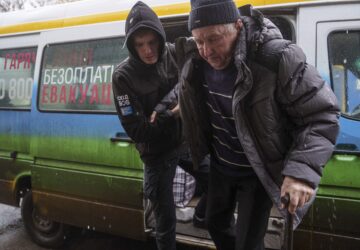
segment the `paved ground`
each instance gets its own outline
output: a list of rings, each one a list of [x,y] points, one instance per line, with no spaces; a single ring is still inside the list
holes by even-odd
[[[40,250],[44,248],[34,246],[29,240],[24,230],[20,214],[20,209],[18,208],[2,205],[0,205],[0,250]]]
[[[64,250],[156,250],[155,244],[153,240],[146,242],[133,241],[115,236],[84,230],[80,230],[68,241],[67,245],[62,248]],[[31,241],[25,231],[21,218],[20,209],[0,204],[0,250],[46,250],[46,249],[38,246]],[[200,248],[192,248],[182,245],[178,245],[178,250],[200,250]]]

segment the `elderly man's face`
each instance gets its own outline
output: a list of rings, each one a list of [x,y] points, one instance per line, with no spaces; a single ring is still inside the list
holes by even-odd
[[[214,69],[219,70],[226,68],[232,60],[234,48],[235,46],[237,37],[242,26],[240,19],[235,24],[217,25],[207,26],[199,28],[192,30],[192,34],[195,40],[200,54],[202,58],[208,62]]]

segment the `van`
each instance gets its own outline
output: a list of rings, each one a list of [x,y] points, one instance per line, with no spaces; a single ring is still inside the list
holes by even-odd
[[[0,13],[0,203],[21,207],[23,222],[30,237],[41,246],[50,247],[61,246],[70,225],[141,240],[154,236],[154,231],[148,204],[143,195],[143,164],[134,145],[122,128],[115,110],[111,85],[111,76],[117,64],[128,56],[124,47],[125,19],[135,0],[86,0],[66,4],[41,8],[30,11]],[[259,0],[251,2],[280,28],[284,37],[301,46],[305,52],[309,63],[316,66],[321,75],[336,93],[341,109],[341,129],[333,156],[325,168],[316,199],[304,220],[294,234],[294,249],[302,250],[323,249],[360,249],[360,1],[307,1],[301,2],[274,0]],[[188,35],[187,20],[190,7],[188,0],[143,1],[153,8],[161,18],[170,42],[179,36]],[[215,248],[207,231],[193,227],[191,223],[184,223],[179,221],[177,225],[177,241],[189,244]],[[267,249],[281,249],[284,239],[284,220],[274,208],[270,217],[265,243]],[[239,7],[249,1],[235,1]],[[190,211],[196,202],[196,197],[189,207]]]

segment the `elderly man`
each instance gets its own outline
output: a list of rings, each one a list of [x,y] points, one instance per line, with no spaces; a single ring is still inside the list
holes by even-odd
[[[280,197],[289,195],[290,199],[288,210],[295,215],[295,227],[299,222],[314,198],[316,189],[319,184],[323,167],[331,156],[339,127],[338,123],[339,111],[334,94],[321,78],[314,67],[306,63],[305,55],[297,45],[283,39],[279,30],[259,12],[249,6],[242,8],[242,17],[232,0],[192,0],[188,26],[194,39],[179,39],[176,44],[178,62],[181,69],[180,88],[180,110],[187,140],[189,143],[195,168],[203,157],[210,151],[211,163],[207,210],[207,221],[210,234],[218,249],[230,250],[235,249],[251,250],[264,249],[263,241],[266,230],[271,207],[274,202],[285,216],[285,210],[280,201]],[[232,223],[236,202],[238,207],[236,227]]]

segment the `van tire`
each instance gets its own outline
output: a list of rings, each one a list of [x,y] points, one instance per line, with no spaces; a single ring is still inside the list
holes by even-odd
[[[63,224],[52,221],[43,216],[41,216],[34,210],[32,196],[32,192],[30,189],[24,196],[21,205],[21,213],[25,228],[27,232],[33,241],[37,244],[44,247],[53,248],[57,248],[61,247],[64,243],[66,238],[67,226]]]

